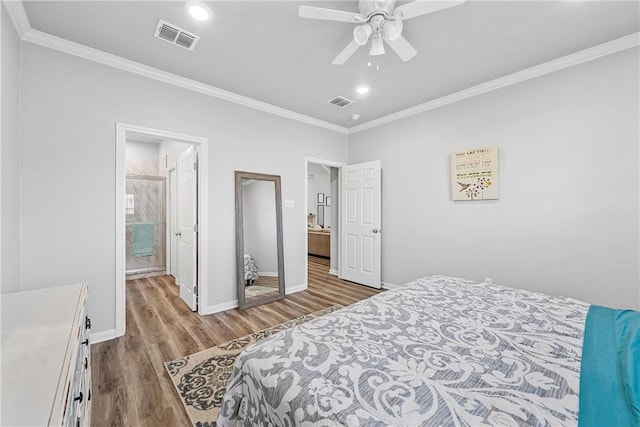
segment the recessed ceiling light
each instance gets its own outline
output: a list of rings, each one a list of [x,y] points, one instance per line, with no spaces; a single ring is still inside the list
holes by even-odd
[[[351,115],[352,120],[356,121],[360,119],[360,114],[356,113],[355,113]]]
[[[369,87],[365,86],[360,86],[359,88],[358,86],[356,90],[358,94],[365,94],[369,92]]]
[[[204,4],[200,2],[195,0],[191,0],[186,3],[185,8],[190,15],[195,19],[202,21],[206,21],[212,18],[213,14],[210,8]]]

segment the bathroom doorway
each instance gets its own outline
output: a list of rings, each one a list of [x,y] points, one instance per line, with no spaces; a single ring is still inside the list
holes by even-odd
[[[161,139],[137,134],[129,134],[126,144],[125,225],[126,241],[126,253],[125,270],[126,280],[144,278],[165,275],[167,263],[166,250],[166,178],[161,167],[160,152]]]
[[[207,139],[165,131],[117,123],[116,128],[116,229],[121,231],[116,234],[116,337],[124,335],[126,322],[126,279],[156,280],[148,278],[156,276],[168,283],[173,283],[173,277],[180,288],[180,295],[190,309],[201,314],[206,314],[206,286],[197,286],[207,283],[206,252],[206,225]],[[171,191],[173,183],[180,188],[177,195]],[[177,232],[170,226],[175,223],[181,228]],[[169,179],[177,176],[172,171],[178,171],[177,183]],[[178,235],[177,243],[171,233]]]

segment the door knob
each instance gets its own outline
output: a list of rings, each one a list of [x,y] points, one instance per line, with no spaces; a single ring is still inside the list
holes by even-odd
[[[375,234],[379,233],[380,230],[378,229],[374,229],[371,231]]]
[[[175,232],[175,236],[181,237],[181,232],[177,232],[176,234]]]

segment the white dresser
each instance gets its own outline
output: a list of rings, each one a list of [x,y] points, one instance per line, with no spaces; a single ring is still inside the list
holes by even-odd
[[[0,425],[6,426],[88,426],[90,422],[91,394],[90,323],[86,310],[88,284],[78,284],[2,295],[2,318],[1,341],[2,348],[1,409]]]

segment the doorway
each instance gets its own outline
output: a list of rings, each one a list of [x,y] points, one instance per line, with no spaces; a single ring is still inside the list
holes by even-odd
[[[340,186],[339,182],[340,170],[344,165],[343,163],[306,157],[306,198],[305,202],[306,212],[306,243],[305,247],[307,251],[305,271],[309,274],[309,261],[310,257],[319,262],[314,262],[314,268],[320,265],[327,269],[329,274],[338,276],[340,259],[339,237],[340,213],[339,204]]]
[[[329,261],[329,273],[335,275],[344,280],[380,289],[381,285],[381,195],[382,184],[381,161],[374,161],[348,165],[341,163],[306,157],[306,184],[305,189],[307,241],[305,248],[308,252],[305,258],[305,266],[308,287],[309,257],[317,255],[308,253],[315,251],[309,244],[318,236],[310,237],[326,230],[322,221],[327,222],[327,207],[331,216]],[[331,187],[329,191],[330,207],[326,205],[326,193],[315,183],[316,177],[312,172],[318,170],[316,166],[329,171],[331,178]]]
[[[120,123],[116,123],[116,294],[116,337],[124,335],[126,322],[126,285],[127,255],[133,256],[136,263],[145,262],[144,257],[152,257],[156,265],[147,274],[166,274],[170,271],[182,288],[180,268],[175,268],[180,258],[175,255],[181,250],[179,241],[177,247],[171,233],[182,224],[176,221],[180,204],[173,187],[179,180],[174,172],[180,170],[179,161],[184,158],[188,159],[191,198],[183,199],[190,203],[189,215],[193,223],[189,227],[190,233],[185,239],[189,245],[181,245],[190,249],[191,258],[182,250],[184,259],[188,259],[187,268],[193,269],[182,275],[188,279],[191,293],[185,302],[200,314],[206,314],[207,288],[201,284],[207,284],[206,253],[206,222],[207,142],[205,138]],[[148,221],[127,222],[127,215],[135,219],[136,206],[149,212],[154,208],[137,204],[136,199],[143,204],[145,198],[144,193],[127,192],[127,177],[140,166],[147,167],[136,175],[159,180],[164,189],[151,198],[164,200],[161,215],[151,213]],[[146,160],[142,159],[139,149],[146,153]],[[135,231],[138,236],[137,242],[133,235]]]
[[[166,209],[166,179],[160,165],[160,147],[162,140],[144,135],[130,133],[127,137],[125,152],[126,159],[125,202],[125,273],[127,280],[159,276],[166,274],[166,247],[165,243]]]

